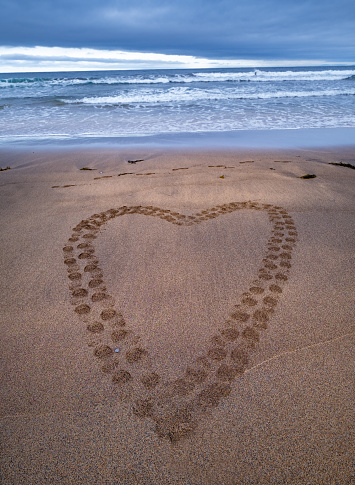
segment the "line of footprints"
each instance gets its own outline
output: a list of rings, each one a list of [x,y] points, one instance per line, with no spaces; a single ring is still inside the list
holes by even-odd
[[[288,280],[291,264],[292,251],[296,244],[297,233],[293,219],[281,206],[249,202],[234,202],[216,206],[193,215],[186,215],[152,206],[125,206],[94,214],[74,227],[71,236],[63,249],[64,259],[68,274],[71,300],[76,313],[87,327],[88,342],[104,373],[111,376],[112,382],[117,387],[131,387],[133,398],[132,410],[137,417],[150,419],[158,436],[176,442],[195,431],[201,418],[218,405],[221,399],[230,395],[232,382],[247,369],[251,353],[255,351],[262,334],[266,329],[283,292],[283,287]],[[228,318],[222,322],[205,347],[179,379],[163,380],[155,366],[153,358],[140,342],[140,338],[124,319],[107,289],[104,279],[104,275],[95,252],[94,242],[105,224],[116,217],[138,214],[160,218],[175,225],[190,226],[239,210],[267,211],[271,226],[271,234],[268,240],[266,252],[259,269],[248,289],[232,309]],[[121,352],[115,352],[117,345]]]

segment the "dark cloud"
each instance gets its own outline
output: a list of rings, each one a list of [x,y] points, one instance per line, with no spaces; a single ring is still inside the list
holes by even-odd
[[[283,0],[182,0],[174,2],[166,0],[2,0],[0,20],[0,45],[15,46],[32,46],[37,45],[71,47],[88,47],[100,49],[115,49],[189,55],[219,59],[318,59],[326,61],[355,61],[355,31],[354,27],[355,5],[354,0],[301,0],[290,2]]]

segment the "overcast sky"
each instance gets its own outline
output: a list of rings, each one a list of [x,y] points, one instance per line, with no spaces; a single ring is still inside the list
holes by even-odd
[[[315,64],[320,63],[355,64],[355,0],[79,0],[0,0],[0,71],[7,72],[14,70],[48,70],[52,66],[56,70],[61,70],[64,65],[80,68],[123,68],[170,67],[195,65],[201,67],[251,65],[260,66],[286,63]]]

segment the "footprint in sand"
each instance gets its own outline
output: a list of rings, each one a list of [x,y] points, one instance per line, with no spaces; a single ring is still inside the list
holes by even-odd
[[[292,254],[297,238],[294,221],[282,207],[267,204],[255,203],[249,201],[223,204],[188,216],[172,211],[151,206],[125,206],[94,214],[74,227],[67,243],[63,248],[64,263],[67,269],[71,297],[75,312],[85,325],[89,338],[89,343],[103,373],[111,377],[112,385],[122,388],[131,385],[132,412],[137,417],[151,420],[158,436],[176,442],[195,432],[201,419],[231,393],[231,385],[247,369],[251,355],[256,349],[270,322],[281,297],[291,269]],[[256,276],[240,299],[231,310],[227,319],[218,325],[218,329],[196,356],[194,363],[186,368],[181,378],[170,381],[164,380],[156,369],[151,369],[152,357],[140,343],[140,338],[125,320],[106,287],[104,275],[95,252],[95,239],[105,224],[116,217],[131,217],[137,214],[160,218],[163,222],[187,226],[193,226],[238,210],[249,210],[266,211],[272,228],[265,252]],[[114,352],[118,343],[120,347],[120,354]],[[248,161],[239,163],[254,163]],[[186,169],[182,167],[174,170]]]

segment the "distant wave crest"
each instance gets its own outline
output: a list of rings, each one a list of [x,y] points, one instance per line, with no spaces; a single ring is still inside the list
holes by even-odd
[[[248,82],[303,81],[355,80],[355,70],[291,70],[273,71],[254,69],[244,72],[237,72],[233,71],[221,72],[193,72],[174,74],[163,73],[143,74],[134,73],[130,75],[121,73],[109,75],[94,75],[86,77],[70,77],[69,73],[67,77],[17,77],[5,78],[0,79],[0,88],[17,88],[36,85],[43,86],[49,85],[53,86],[88,85],[92,84],[109,85],[124,85],[161,84],[174,83],[181,84],[223,82],[229,83]]]
[[[78,99],[61,99],[60,102],[67,104],[82,104],[102,106],[107,105],[115,105],[127,107],[138,105],[147,105],[167,103],[192,102],[235,99],[255,99],[262,99],[293,98],[301,98],[327,96],[355,96],[355,89],[339,90],[307,91],[281,91],[265,93],[251,93],[231,92],[227,93],[219,90],[211,91],[199,89],[190,90],[186,88],[173,88],[163,92],[147,92],[138,91],[134,93],[125,93],[114,96],[101,96],[86,97]]]

